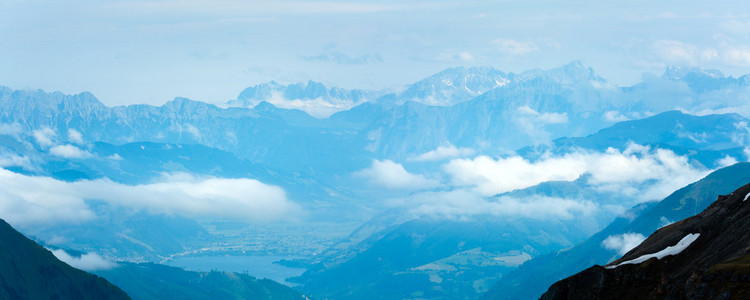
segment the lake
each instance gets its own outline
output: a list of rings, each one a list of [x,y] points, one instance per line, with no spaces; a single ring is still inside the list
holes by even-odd
[[[197,271],[226,271],[240,273],[246,273],[257,278],[267,278],[289,286],[294,286],[297,284],[285,282],[286,277],[287,278],[301,275],[306,269],[292,268],[272,263],[284,259],[295,259],[299,257],[281,256],[200,256],[198,257],[182,257],[166,262],[167,265],[184,268],[188,270]]]

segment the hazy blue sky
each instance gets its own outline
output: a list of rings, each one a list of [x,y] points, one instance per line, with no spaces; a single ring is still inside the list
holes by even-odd
[[[626,0],[622,1],[409,1],[285,1],[186,0],[122,1],[64,1],[0,0],[0,84],[14,88],[38,88],[74,93],[90,91],[106,104],[152,103],[161,104],[177,96],[218,103],[235,98],[243,88],[267,81],[292,82],[312,80],[348,88],[389,88],[413,82],[448,67],[463,65],[488,65],[504,71],[517,72],[532,68],[551,68],[577,59],[592,67],[604,77],[622,85],[636,82],[643,72],[661,73],[666,65],[685,65],[719,69],[729,75],[750,73],[750,5],[745,1]]]

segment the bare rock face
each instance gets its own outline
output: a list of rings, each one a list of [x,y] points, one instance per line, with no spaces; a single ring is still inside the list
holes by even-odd
[[[747,199],[750,192],[750,185],[745,185],[729,195],[721,196],[700,214],[659,229],[641,244],[627,253],[621,258],[605,266],[594,266],[579,273],[553,284],[540,299],[750,299],[750,199]]]

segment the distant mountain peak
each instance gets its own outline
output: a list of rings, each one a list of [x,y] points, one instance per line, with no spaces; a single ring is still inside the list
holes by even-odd
[[[254,107],[263,102],[267,102],[278,108],[300,110],[318,118],[326,118],[332,114],[340,111],[347,110],[356,105],[375,99],[383,94],[383,91],[375,91],[355,89],[351,90],[335,87],[330,88],[319,82],[310,80],[303,83],[296,83],[285,85],[277,83],[273,81],[248,87],[239,94],[236,100],[229,101],[226,105],[234,107]]]
[[[549,80],[568,86],[582,84],[589,84],[592,82],[606,83],[607,81],[596,73],[593,68],[585,65],[578,59],[567,64],[547,70],[537,69],[528,70],[518,75],[517,82],[525,82],[535,80]]]
[[[598,81],[606,81],[596,73],[593,68],[585,65],[580,60],[576,60],[557,68],[551,69],[548,73],[560,76],[557,78],[562,78],[569,83],[572,83],[576,81],[587,81],[591,80]]]
[[[191,112],[195,111],[199,109],[205,110],[213,108],[218,108],[215,106],[204,102],[192,100],[187,98],[181,97],[177,97],[170,101],[169,101],[162,106],[163,108],[176,111],[187,112]]]
[[[446,69],[410,85],[402,92],[397,96],[404,101],[412,101],[434,106],[448,106],[467,101],[495,88],[505,85],[510,81],[510,75],[491,67],[483,66],[477,67],[457,67]]]

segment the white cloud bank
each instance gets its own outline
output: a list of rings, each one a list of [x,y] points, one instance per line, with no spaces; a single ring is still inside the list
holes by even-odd
[[[472,191],[461,189],[450,191],[426,192],[404,199],[414,207],[409,211],[417,216],[426,216],[442,218],[460,219],[478,215],[489,215],[527,218],[543,220],[550,219],[571,219],[577,216],[590,215],[598,211],[598,206],[591,201],[559,198],[560,197],[534,196],[519,198],[506,196],[489,199]]]
[[[528,106],[522,106],[517,108],[517,114],[514,115],[514,121],[523,132],[534,139],[534,144],[545,144],[550,142],[552,136],[546,127],[552,125],[558,125],[568,123],[568,118],[567,113],[539,112]]]
[[[172,124],[169,129],[170,130],[181,134],[186,133],[190,135],[195,139],[200,141],[202,136],[199,129],[195,126],[191,124],[187,123],[183,124]]]
[[[455,159],[444,165],[443,169],[452,179],[452,185],[471,188],[483,195],[489,196],[533,186],[546,181],[571,181],[585,175],[587,184],[591,185],[600,191],[626,194],[635,197],[640,201],[649,201],[662,199],[675,190],[707,175],[710,171],[690,164],[687,156],[680,156],[669,150],[653,149],[631,143],[624,151],[610,148],[605,152],[580,151],[558,156],[547,155],[535,161],[530,161],[518,156],[494,159],[486,156],[480,156],[473,159]]]
[[[116,263],[104,258],[99,255],[95,253],[89,253],[83,254],[79,257],[74,257],[69,254],[64,250],[60,249],[50,250],[58,260],[62,261],[75,268],[85,271],[90,271],[106,270],[114,268],[118,266]]]
[[[84,143],[83,137],[81,133],[75,129],[69,128],[68,131],[68,140],[71,142],[79,145]]]
[[[473,155],[476,152],[472,149],[468,148],[458,148],[450,143],[449,145],[445,146],[440,146],[434,150],[429,151],[416,156],[409,160],[416,161],[440,161],[452,158],[460,157],[464,157]]]
[[[0,135],[8,135],[16,137],[22,132],[22,128],[20,124],[18,123],[4,124],[6,123],[0,123]]]
[[[568,122],[567,113],[552,113],[544,112],[546,113],[541,113],[535,110],[528,106],[522,106],[517,109],[518,113],[525,116],[533,117],[533,121],[544,124],[563,124]]]
[[[90,152],[83,150],[77,147],[70,144],[66,144],[64,145],[58,145],[50,148],[49,153],[55,156],[72,159],[79,159],[88,158],[94,156]]]
[[[643,242],[647,238],[643,235],[638,233],[626,233],[619,235],[613,235],[608,237],[602,242],[602,246],[606,249],[612,250],[616,251],[619,255],[623,255],[637,246]]]
[[[422,175],[410,174],[401,164],[388,160],[373,160],[372,165],[368,168],[354,173],[355,176],[363,177],[371,183],[388,189],[399,190],[421,190],[434,188],[439,185],[439,181],[433,179],[429,179]]]
[[[14,153],[0,153],[0,168],[13,167],[20,167],[26,170],[33,170],[35,169],[30,160],[28,156],[20,156]]]
[[[45,147],[49,147],[55,144],[54,138],[55,140],[56,135],[55,131],[47,127],[41,128],[43,129],[34,130],[32,134],[36,141],[39,146]]]
[[[621,122],[630,120],[630,118],[629,118],[618,111],[608,111],[603,115],[603,119],[610,122]]]
[[[132,209],[145,210],[153,213],[176,214],[191,217],[217,217],[259,222],[266,222],[290,218],[300,212],[300,207],[287,199],[285,191],[280,187],[268,185],[253,179],[200,178],[185,174],[165,175],[160,182],[140,185],[127,185],[113,182],[107,179],[87,180],[72,182],[66,182],[47,177],[21,175],[0,168],[0,216],[15,225],[52,224],[64,222],[73,223],[87,221],[96,218],[84,200],[100,200],[110,204]]]
[[[409,196],[390,200],[390,205],[405,207],[415,216],[461,219],[479,215],[490,215],[547,220],[552,219],[563,220],[581,217],[595,217],[602,214],[620,214],[626,208],[641,202],[660,200],[676,190],[705,176],[712,171],[700,165],[692,165],[687,156],[680,156],[669,150],[652,148],[631,143],[623,150],[610,148],[602,152],[582,149],[561,155],[547,154],[533,161],[517,156],[494,158],[479,156],[472,158],[456,158],[442,165],[442,173],[436,178],[448,178],[448,184],[439,185],[440,181],[407,172],[402,165],[391,161],[374,161],[371,167],[357,173],[382,187],[420,192]],[[585,187],[605,196],[599,199],[567,198],[538,195],[515,197],[500,194],[530,187],[549,181],[572,181],[579,180]],[[632,235],[616,240],[610,239],[607,245],[614,249],[624,249],[636,240]],[[419,156],[441,157],[439,149]],[[735,161],[730,157],[722,159],[720,163],[727,164]],[[611,198],[605,195],[612,194]]]

